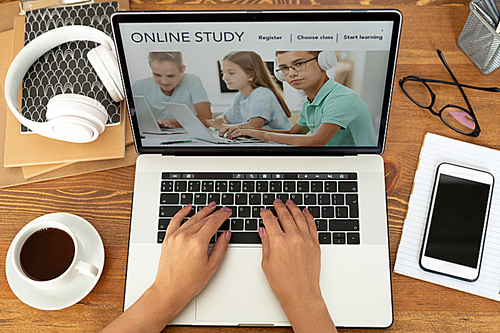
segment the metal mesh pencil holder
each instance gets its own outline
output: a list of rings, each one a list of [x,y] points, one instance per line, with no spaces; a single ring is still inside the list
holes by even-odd
[[[483,74],[489,74],[500,66],[500,36],[495,30],[477,11],[473,3],[480,5],[485,1],[483,0],[473,0],[469,6],[471,11],[460,35],[457,41],[459,47]]]

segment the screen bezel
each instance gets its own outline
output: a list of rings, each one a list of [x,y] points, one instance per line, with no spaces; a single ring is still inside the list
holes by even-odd
[[[494,183],[494,178],[492,174],[488,172],[444,162],[438,165],[434,182],[431,200],[429,208],[425,230],[422,243],[419,264],[422,269],[430,272],[437,273],[468,281],[474,281],[478,279],[481,266],[489,214],[490,209]],[[475,268],[426,256],[425,253],[427,248],[430,229],[432,223],[431,218],[433,214],[439,182],[441,175],[445,175],[489,185],[489,190],[479,249],[477,264]]]
[[[365,154],[382,154],[384,150],[391,102],[394,84],[395,69],[397,58],[401,28],[402,14],[396,10],[313,10],[307,11],[301,10],[291,11],[249,11],[245,12],[225,11],[215,11],[193,12],[188,11],[168,12],[161,11],[143,12],[116,12],[111,17],[113,34],[116,45],[118,60],[125,92],[128,112],[137,152],[141,154],[188,155],[242,155],[319,156],[339,156]],[[270,147],[230,146],[199,147],[193,146],[171,146],[167,147],[155,146],[143,146],[135,113],[132,90],[126,63],[122,38],[120,34],[120,24],[129,23],[204,22],[256,22],[309,21],[348,21],[352,22],[361,21],[388,21],[393,22],[393,28],[386,77],[385,88],[377,146],[307,147],[288,146]]]

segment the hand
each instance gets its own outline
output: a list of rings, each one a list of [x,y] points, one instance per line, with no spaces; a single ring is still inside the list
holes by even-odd
[[[262,249],[263,253],[262,268],[274,293],[279,300],[293,327],[295,332],[332,332],[336,331],[321,294],[319,282],[320,278],[321,254],[315,221],[307,209],[302,211],[289,199],[285,205],[278,198],[273,203],[280,222],[269,210],[262,210],[261,215],[265,228],[258,228],[262,239]]]
[[[233,139],[240,136],[244,136],[251,137],[261,140],[266,141],[264,137],[264,136],[266,132],[265,132],[261,130],[244,128],[238,128],[234,130],[229,134],[228,132],[227,138]]]
[[[242,124],[240,125],[223,126],[220,130],[219,133],[220,138],[221,137],[225,137],[223,136],[229,137],[237,130],[241,128],[248,128],[248,125]]]
[[[157,123],[158,123],[160,127],[165,128],[172,128],[181,127],[179,123],[176,120],[172,119],[157,119]]]
[[[180,210],[172,219],[166,231],[166,235],[162,247],[157,277],[152,287],[170,306],[183,308],[193,297],[200,293],[216,271],[227,249],[231,234],[229,230],[218,238],[209,256],[207,252],[210,240],[224,221],[228,219],[232,214],[231,210],[225,207],[215,212],[215,201],[201,210],[182,225],[180,224],[192,209],[190,205]]]
[[[214,119],[207,119],[207,122],[209,126],[213,127],[218,130],[219,130],[226,124],[228,124],[226,120],[225,122],[225,118],[219,117],[218,117]]]
[[[178,315],[188,302],[202,290],[216,271],[227,249],[231,233],[227,231],[218,238],[210,254],[207,254],[209,242],[222,223],[230,217],[232,213],[230,209],[224,207],[214,213],[216,202],[212,202],[197,213],[181,226],[182,222],[192,209],[191,205],[184,207],[170,221],[162,246],[157,276],[152,286],[129,308],[101,331],[104,332],[159,332],[174,318]]]

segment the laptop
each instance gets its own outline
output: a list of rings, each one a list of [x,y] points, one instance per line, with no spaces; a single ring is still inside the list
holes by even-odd
[[[217,144],[225,144],[247,142],[259,142],[259,140],[253,139],[247,139],[243,137],[239,137],[235,139],[227,139],[229,138],[219,136],[219,131],[208,129],[194,113],[190,110],[186,104],[173,103],[169,102],[162,102],[162,104],[165,108],[181,125],[193,138]]]
[[[112,26],[137,150],[140,155],[137,159],[131,220],[124,304],[124,309],[130,307],[153,282],[156,275],[161,245],[170,217],[185,204],[192,203],[197,209],[214,200],[221,206],[232,207],[233,215],[219,230],[232,230],[232,238],[227,252],[218,270],[202,292],[191,301],[170,324],[175,325],[218,326],[291,326],[270,288],[261,267],[261,244],[257,232],[260,208],[272,207],[273,198],[292,199],[302,208],[307,207],[315,217],[321,246],[321,290],[336,327],[367,328],[387,328],[393,321],[387,213],[382,153],[384,149],[400,34],[402,15],[396,10],[316,10],[311,11],[143,12],[120,12],[112,15]],[[193,143],[162,146],[162,139],[141,138],[132,89],[133,83],[151,76],[147,58],[149,52],[182,52],[186,71],[199,77],[212,105],[212,112],[231,108],[235,93],[221,91],[217,63],[230,51],[250,51],[258,52],[264,61],[274,61],[276,50],[334,50],[339,63],[352,63],[347,85],[363,99],[376,121],[376,143],[371,145],[308,147],[266,144],[210,145]],[[296,91],[285,83],[284,102],[296,97]],[[293,116],[301,110],[291,110]]]
[[[167,135],[172,134],[183,133],[186,131],[183,129],[162,129],[159,125],[154,116],[144,96],[134,96],[135,107],[138,124],[138,127],[141,135],[150,134],[165,134]]]

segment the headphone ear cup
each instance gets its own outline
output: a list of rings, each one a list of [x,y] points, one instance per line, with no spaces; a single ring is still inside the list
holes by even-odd
[[[121,83],[120,75],[115,55],[104,45],[101,45],[88,52],[87,56],[94,69],[114,101],[118,102],[124,99],[123,89]]]
[[[279,64],[277,58],[275,58],[274,63],[274,74],[277,79],[281,82],[283,82],[285,81],[283,75],[281,71],[277,71],[278,68],[279,70]]]
[[[75,94],[61,94],[52,97],[47,105],[47,111],[46,115],[47,121],[47,126],[50,126],[55,135],[61,140],[78,143],[92,142],[104,131],[108,116],[105,107],[97,101],[89,97]]]
[[[336,67],[337,63],[337,59],[336,55],[334,51],[323,51],[319,53],[318,57],[318,61],[319,67],[323,70],[327,71],[332,69]]]

